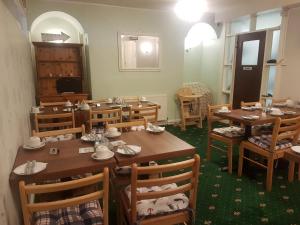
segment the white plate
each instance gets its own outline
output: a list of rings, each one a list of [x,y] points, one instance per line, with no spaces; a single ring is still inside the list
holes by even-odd
[[[46,169],[47,165],[47,163],[40,162],[36,162],[36,164],[33,170],[33,173],[27,175],[35,174],[40,172]],[[25,168],[27,163],[25,163],[15,168],[13,172],[18,175],[25,175]]]
[[[28,145],[24,144],[23,147],[25,149],[32,150],[36,150],[41,148],[45,146],[46,143],[45,142],[41,142],[41,144],[40,145],[36,147],[32,147]]]
[[[126,155],[135,155],[141,152],[141,148],[140,146],[132,145],[127,145],[127,147],[128,147],[134,151],[136,153],[134,154],[130,153],[121,148],[118,148],[117,151],[119,154]]]
[[[104,136],[108,138],[112,138],[119,137],[121,134],[121,132],[117,132],[113,134],[105,133]]]
[[[275,116],[280,116],[284,115],[284,113],[280,113],[280,114],[275,113],[275,114],[271,112],[270,115]]]
[[[148,127],[146,130],[149,132],[154,133],[161,133],[165,131],[165,127],[159,127],[159,129],[152,129]]]
[[[93,142],[96,140],[88,135],[83,135],[85,136],[81,136],[81,140],[88,142]],[[102,135],[101,134],[97,134],[99,141],[102,137]]]
[[[228,110],[220,110],[217,112],[222,113],[230,113],[232,111]]]
[[[292,146],[291,148],[294,152],[299,153],[300,153],[300,146]]]
[[[98,160],[99,161],[111,159],[114,155],[114,152],[107,150],[102,152],[104,152],[104,153],[102,157],[100,158],[99,159],[96,155],[96,153],[94,153],[90,156],[95,160]]]

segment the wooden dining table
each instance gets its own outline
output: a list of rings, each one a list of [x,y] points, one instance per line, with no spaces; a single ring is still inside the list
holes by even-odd
[[[69,112],[66,110],[74,110],[75,121],[75,125],[76,127],[80,127],[81,125],[86,123],[89,119],[89,110],[82,110],[77,107],[77,106],[74,105],[70,107],[63,106],[55,107],[44,107],[40,108],[40,113],[38,114],[44,115],[48,115],[59,114]],[[98,105],[94,103],[93,104],[89,104],[92,110],[106,110],[114,108],[122,108],[122,111],[125,112],[129,111],[130,109],[134,111],[135,110],[141,110],[147,107],[152,106],[157,106],[159,110],[160,109],[160,105],[159,104],[148,101],[140,102],[142,101],[137,101],[133,102],[130,102],[125,104],[105,103],[100,103],[100,106],[96,106]],[[30,116],[32,130],[35,126],[34,114],[32,112]]]
[[[22,147],[19,148],[11,174],[9,179],[11,184],[15,184],[19,181],[24,179],[26,183],[32,183],[56,179],[102,171],[104,167],[114,168],[117,166],[121,166],[130,165],[135,162],[140,163],[158,160],[168,159],[185,156],[191,156],[196,153],[196,148],[166,131],[159,134],[155,134],[144,131],[132,131],[123,133],[120,137],[112,139],[111,141],[118,140],[122,140],[128,144],[137,145],[141,147],[141,152],[134,156],[123,156],[116,152],[113,158],[101,161],[97,161],[91,158],[91,153],[79,153],[79,148],[84,147],[90,147],[94,145],[92,143],[84,142],[78,139],[74,140],[63,141],[48,143],[40,149],[36,150],[27,150]],[[39,173],[32,175],[16,175],[13,171],[17,166],[32,160],[48,163],[47,168]],[[55,155],[49,154],[50,148],[59,148],[59,154]]]
[[[258,109],[250,111],[249,110],[239,109],[234,109],[229,112],[223,113],[225,112],[221,112],[215,111],[214,115],[223,119],[227,119],[231,121],[240,123],[245,125],[245,137],[246,139],[251,136],[251,134],[252,126],[265,124],[273,122],[277,116],[271,115],[270,113],[266,113],[266,117],[262,115],[262,109]],[[300,116],[300,109],[298,108],[294,108],[282,107],[280,108],[282,112],[290,111],[294,111],[296,113],[294,114],[285,114],[279,117],[284,118],[293,118],[299,116]],[[248,119],[242,117],[244,116],[249,116],[252,115],[258,116],[258,119]]]

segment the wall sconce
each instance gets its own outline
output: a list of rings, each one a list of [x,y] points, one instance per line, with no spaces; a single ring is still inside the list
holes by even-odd
[[[153,46],[151,42],[142,42],[140,46],[140,49],[142,53],[146,55],[150,55],[151,54],[153,50]]]
[[[200,20],[204,12],[207,11],[207,5],[206,0],[181,0],[177,2],[174,9],[176,15],[181,19],[188,22],[196,22]]]

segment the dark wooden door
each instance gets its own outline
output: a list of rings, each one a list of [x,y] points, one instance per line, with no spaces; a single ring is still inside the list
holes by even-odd
[[[260,93],[262,76],[264,54],[266,33],[265,31],[260,31],[262,32],[257,32],[245,34],[238,35],[237,40],[236,63],[234,84],[233,97],[233,108],[239,108],[241,101],[250,102],[259,101],[260,97]]]

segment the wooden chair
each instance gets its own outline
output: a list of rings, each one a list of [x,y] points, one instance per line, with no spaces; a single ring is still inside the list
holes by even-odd
[[[88,125],[89,123],[89,128],[92,129],[93,125],[100,123],[103,123],[103,127],[105,124],[122,122],[122,110],[121,108],[118,108],[114,109],[104,109],[94,110],[90,109],[89,114],[89,118]]]
[[[102,173],[84,178],[65,182],[51,184],[33,185],[25,185],[24,181],[19,181],[19,189],[22,209],[23,213],[24,225],[31,225],[34,214],[35,213],[43,211],[50,211],[79,205],[100,199],[102,199],[103,224],[108,225],[108,215],[109,181],[109,172],[108,168],[104,168],[103,174]],[[84,195],[56,201],[32,203],[28,200],[30,195],[35,194],[47,194],[68,190],[72,190],[87,187],[91,185],[100,183],[101,181],[103,184],[103,190],[98,190]],[[101,210],[99,207],[96,211]],[[46,219],[51,219],[49,218],[43,218]],[[40,224],[45,224],[41,222]],[[92,213],[92,215],[96,212]]]
[[[148,122],[157,123],[158,117],[158,108],[160,108],[156,105],[152,106],[150,106],[139,108],[135,108],[131,110],[130,115],[130,121],[139,120],[145,118],[146,118]]]
[[[47,107],[54,107],[61,106],[65,106],[66,102],[44,102],[40,101],[40,106]]]
[[[119,208],[120,218],[122,220],[120,224],[128,224],[132,225],[137,223],[141,225],[166,225],[186,223],[190,222],[195,216],[198,185],[198,180],[200,161],[199,155],[195,155],[193,159],[170,164],[145,167],[138,167],[135,163],[132,165],[131,180],[131,197],[129,201],[125,190],[120,190],[119,193],[121,204]],[[137,211],[137,202],[146,199],[154,199],[171,196],[180,193],[186,193],[189,192],[189,197],[188,210],[181,210],[162,215],[157,215],[146,217],[138,222]],[[166,185],[174,183],[182,183],[177,188],[160,191],[155,191],[144,193],[137,193],[137,188]],[[168,176],[160,178],[147,179],[141,180],[137,178],[141,175],[148,175],[160,173],[161,172],[169,175]],[[184,169],[184,171],[176,175],[170,175],[169,172],[177,172]]]
[[[274,161],[280,158],[283,158],[285,151],[290,147],[284,145],[280,148],[278,147],[279,141],[286,140],[290,140],[292,144],[297,142],[299,136],[300,128],[300,116],[295,118],[287,119],[276,118],[274,124],[272,138],[270,142],[270,146],[264,148],[247,140],[248,141],[242,141],[240,145],[239,154],[239,159],[238,176],[242,176],[243,164],[244,159],[253,163],[263,168],[267,169],[266,187],[267,191],[271,191],[272,187],[272,182]],[[264,164],[248,157],[244,155],[245,149],[263,157],[267,160],[267,165]]]
[[[75,123],[74,112],[72,109],[72,112],[64,113],[59,113],[49,114],[45,115],[36,113],[34,116],[35,118],[35,130],[36,132],[40,132],[42,128],[43,131],[48,130],[64,129],[69,128],[75,128]]]
[[[223,107],[228,107],[229,111],[230,110],[232,109],[232,105],[230,104],[225,104],[221,105],[213,105],[215,106],[208,105],[208,118],[207,116],[208,122],[208,146],[207,150],[206,155],[208,161],[211,160],[211,152],[213,148],[222,152],[224,152],[227,154],[228,164],[228,173],[231,174],[232,172],[232,164],[233,146],[240,143],[242,139],[242,137],[230,137],[217,133],[213,131],[213,124],[214,122],[218,122],[223,124],[227,126],[232,124],[230,123],[232,122],[225,121],[222,119],[214,115],[215,110],[219,110]],[[218,141],[226,144],[228,148],[224,149],[222,148],[213,144],[213,141]]]
[[[82,125],[81,127],[66,129],[59,130],[47,131],[41,132],[37,132],[34,130],[32,131],[32,135],[35,136],[42,138],[47,137],[62,135],[69,134],[74,134],[81,133],[82,137],[85,133],[85,125]]]
[[[147,127],[147,120],[146,118],[142,118],[144,119],[132,121],[119,123],[111,124],[106,124],[106,129],[113,127],[117,128],[121,130],[123,129],[121,128],[129,128],[135,126],[144,126],[145,130]]]
[[[248,107],[255,106],[257,103],[261,103],[259,104],[263,105],[263,102],[261,101],[251,102],[247,102],[241,101],[241,107],[247,106]]]

